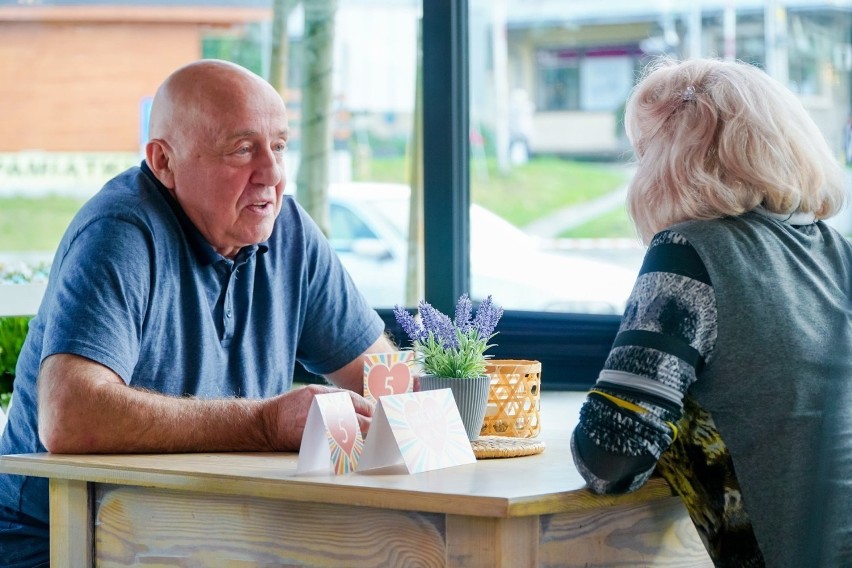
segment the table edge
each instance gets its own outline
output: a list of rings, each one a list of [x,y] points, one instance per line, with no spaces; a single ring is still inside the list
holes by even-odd
[[[674,497],[668,485],[662,478],[653,478],[641,488],[631,493],[620,495],[597,495],[585,488],[548,494],[519,497],[501,497],[477,495],[452,495],[397,488],[391,494],[386,488],[330,483],[299,477],[265,478],[249,478],[219,473],[195,472],[191,475],[158,471],[130,471],[108,464],[81,464],[68,461],[59,466],[54,462],[45,462],[38,459],[39,454],[25,455],[0,455],[0,472],[18,475],[83,481],[101,484],[153,487],[172,490],[245,496],[304,502],[311,502],[483,517],[506,518],[589,511],[619,505],[643,504],[652,501]],[[400,499],[400,493],[404,493],[406,498]]]

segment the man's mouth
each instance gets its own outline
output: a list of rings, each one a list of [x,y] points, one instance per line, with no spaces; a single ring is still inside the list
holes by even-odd
[[[249,205],[248,208],[257,212],[266,212],[267,210],[272,208],[272,203],[267,201],[259,201],[261,202],[256,202]]]

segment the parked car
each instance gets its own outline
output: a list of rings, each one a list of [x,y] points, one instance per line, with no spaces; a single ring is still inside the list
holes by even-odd
[[[521,310],[622,314],[636,275],[632,270],[615,264],[540,250],[536,240],[496,214],[473,203],[470,212],[471,298],[479,301],[489,294],[506,309]],[[374,307],[392,307],[396,304],[405,304],[410,189],[407,185],[357,182],[332,184],[329,191],[331,242],[353,279]]]

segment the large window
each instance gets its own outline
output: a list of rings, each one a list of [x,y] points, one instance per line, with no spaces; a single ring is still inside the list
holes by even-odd
[[[159,2],[141,1],[0,0],[0,105],[7,110],[0,138],[0,279],[43,278],[56,244],[75,210],[110,177],[141,160],[151,98],[157,85],[174,67],[204,56],[237,61],[275,83],[288,105],[294,135],[287,161],[289,190],[308,206],[307,196],[328,182],[328,198],[314,213],[357,283],[394,328],[388,308],[425,298],[446,312],[461,292],[480,299],[490,294],[508,310],[494,355],[542,360],[547,385],[576,387],[592,381],[608,349],[643,255],[622,204],[631,173],[630,150],[623,132],[622,106],[644,62],[655,55],[736,57],[757,64],[787,83],[802,99],[840,159],[852,155],[850,130],[852,29],[849,8],[805,1],[649,2],[618,0],[605,3],[511,0],[282,0]],[[852,234],[848,214],[834,223]],[[321,168],[305,168],[306,157],[320,159]],[[326,116],[318,129],[316,123],[318,107]]]

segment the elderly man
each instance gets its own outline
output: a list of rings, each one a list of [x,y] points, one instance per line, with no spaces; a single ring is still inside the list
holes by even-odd
[[[286,110],[278,93],[261,78],[234,64],[206,59],[183,66],[166,79],[154,97],[145,162],[115,177],[78,212],[58,248],[42,306],[33,322],[18,364],[15,400],[0,447],[0,453],[58,452],[73,453],[233,451],[296,451],[313,396],[338,389],[317,385],[291,390],[295,361],[350,392],[363,431],[368,428],[373,406],[362,397],[362,354],[393,350],[385,336],[383,322],[360,295],[319,229],[292,199],[283,195],[285,180],[283,160],[288,134]],[[48,501],[46,480],[0,474],[0,565],[35,566],[48,563]]]

